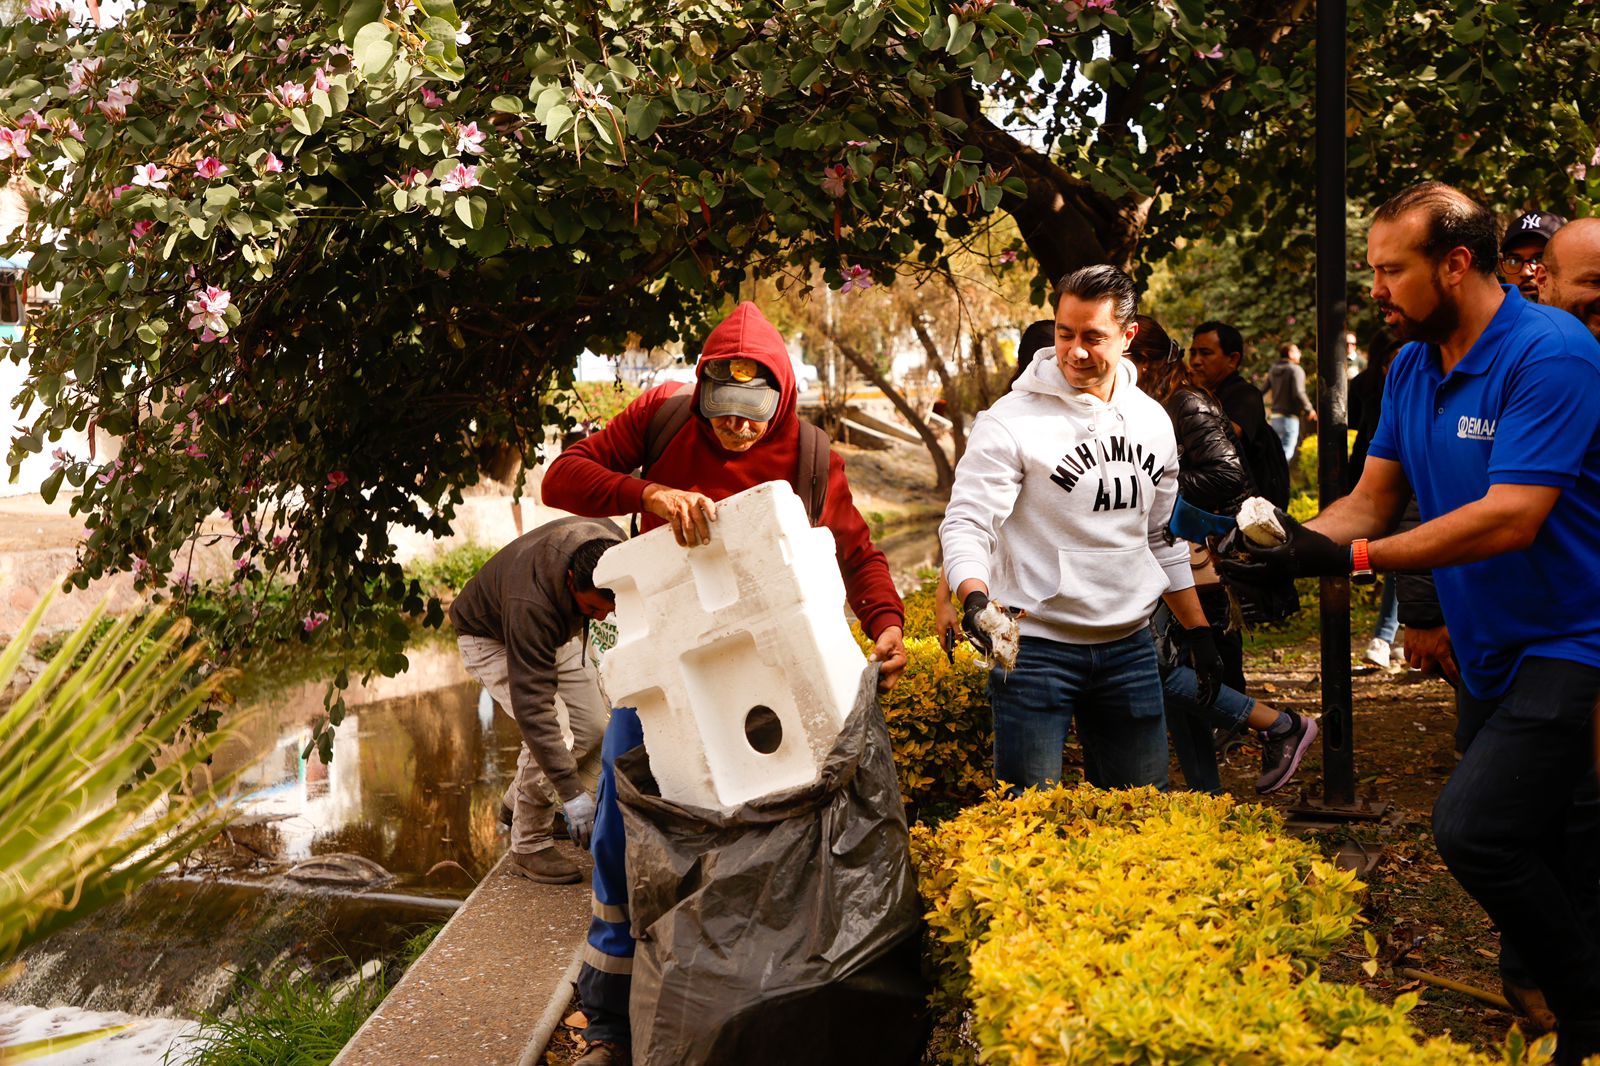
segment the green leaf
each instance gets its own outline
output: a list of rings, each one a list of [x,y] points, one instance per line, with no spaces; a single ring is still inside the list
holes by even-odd
[[[381,17],[384,6],[383,0],[351,0],[345,7],[340,23],[340,37],[347,42],[354,42],[362,29],[377,22]]]
[[[487,210],[486,201],[480,196],[458,196],[454,206],[455,214],[469,229],[476,230],[482,228]]]
[[[352,47],[356,64],[365,78],[370,81],[377,79],[390,67],[394,60],[396,49],[396,41],[390,30],[380,22],[372,22],[362,27],[356,35]]]
[[[119,294],[125,289],[130,269],[126,263],[116,263],[104,272],[104,283],[108,291],[114,295]]]
[[[518,115],[523,114],[524,102],[520,97],[503,94],[494,97],[490,104],[491,110]]]
[[[44,503],[53,504],[65,478],[65,468],[56,470],[47,476],[40,486],[40,494]]]
[[[661,100],[637,96],[630,99],[625,110],[626,127],[630,136],[638,141],[648,139],[655,131],[667,110]]]
[[[544,136],[547,141],[553,142],[559,139],[570,126],[575,116],[571,108],[564,104],[559,104],[546,111]]]

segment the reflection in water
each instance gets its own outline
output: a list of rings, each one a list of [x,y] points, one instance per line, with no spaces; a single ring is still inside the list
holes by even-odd
[[[222,879],[199,875],[163,878],[146,886],[128,900],[72,926],[25,953],[23,978],[5,990],[5,1000],[38,1006],[192,1015],[224,1005],[242,975],[248,979],[286,960],[313,962],[341,955],[360,960],[394,949],[406,935],[446,917],[435,907],[419,907],[394,899],[401,894],[463,898],[492,867],[507,844],[496,820],[502,791],[514,771],[520,739],[515,723],[500,712],[480,713],[478,686],[466,680],[452,642],[408,651],[412,670],[350,693],[350,712],[336,731],[332,763],[302,756],[322,706],[323,684],[298,685],[233,718],[235,733],[213,761],[219,773],[243,767],[241,820],[227,834],[234,847],[212,849],[229,872]],[[348,851],[370,858],[397,876],[368,899],[342,885],[337,893],[311,891],[280,876],[293,860]]]
[[[398,887],[461,891],[469,885],[457,870],[425,875],[439,863],[456,863],[476,881],[490,869],[505,846],[495,827],[501,792],[514,769],[520,737],[509,716],[481,710],[478,685],[465,681],[427,692],[401,694],[353,707],[334,735],[332,764],[324,764],[314,750],[304,756],[312,723],[321,710],[321,688],[310,694],[297,690],[241,718],[237,737],[217,755],[217,769],[225,771],[244,763],[242,813],[252,821],[270,820],[272,859],[291,861],[333,852],[352,852],[371,859],[398,876]],[[434,654],[455,654],[452,646]]]

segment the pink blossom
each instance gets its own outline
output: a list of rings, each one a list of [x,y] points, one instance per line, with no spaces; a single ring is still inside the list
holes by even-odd
[[[348,483],[348,476],[341,470],[332,470],[327,475],[326,488],[331,491],[336,491]]]
[[[276,534],[271,539],[272,546],[276,548],[281,547],[287,543],[287,537],[281,534]]]
[[[132,560],[132,572],[136,581],[146,579],[150,576],[151,569],[148,563],[145,559],[136,556]]]
[[[65,11],[57,0],[29,0],[25,8],[25,13],[27,17],[35,21],[44,22],[54,21],[64,15]]]
[[[236,129],[240,128],[240,120],[238,115],[232,111],[223,111],[218,115],[218,120],[224,128]]]
[[[845,194],[847,182],[854,178],[854,174],[849,166],[842,164],[837,164],[824,168],[821,186],[824,192],[835,198],[842,198]]]
[[[1087,11],[1101,10],[1113,15],[1117,14],[1115,7],[1115,0],[1066,0],[1065,7],[1068,21],[1075,21],[1080,13]]]
[[[52,456],[55,461],[50,468],[51,471],[58,471],[68,464],[74,461],[73,456],[63,447],[58,447],[52,451]]]
[[[32,154],[26,143],[30,134],[30,130],[24,129],[0,128],[0,160],[15,158],[19,160],[29,158]]]
[[[110,463],[102,466],[99,472],[96,476],[96,480],[103,486],[108,486],[118,477],[124,465],[119,458]]]
[[[260,164],[259,169],[261,173],[268,174],[282,173],[284,169],[284,165],[281,159],[270,150]]]
[[[133,185],[159,190],[168,188],[169,184],[166,180],[169,176],[169,171],[152,162],[134,167]]]
[[[60,133],[65,136],[69,136],[80,142],[84,142],[84,134],[82,129],[76,119],[68,118],[60,127]]]
[[[440,181],[440,187],[443,191],[450,192],[462,191],[478,187],[477,166],[458,164]]]
[[[119,200],[122,194],[134,187],[132,184],[123,184],[113,187],[110,191],[110,195],[113,200]]]
[[[425,107],[431,110],[443,107],[445,103],[444,99],[437,93],[425,86],[420,89],[422,101]]]
[[[1297,316],[1290,314],[1292,315],[1287,315],[1285,320],[1287,325],[1292,325],[1296,324],[1297,320]]]
[[[430,179],[430,173],[412,166],[398,183],[405,186],[418,186],[425,185]]]
[[[191,443],[185,447],[184,451],[185,455],[191,458],[199,459],[207,457],[207,453],[200,449],[198,445]]]
[[[132,225],[130,232],[132,242],[136,242],[141,240],[155,227],[156,222],[152,220],[140,220]]]
[[[235,565],[234,563],[236,571],[240,571],[247,570],[252,564],[251,560],[247,557],[236,560]]]
[[[873,286],[874,282],[868,269],[860,265],[846,265],[843,273],[845,279],[840,289],[840,293],[848,293],[852,291],[864,291]]]
[[[278,86],[275,91],[276,98],[285,108],[291,108],[303,105],[307,99],[307,93],[305,87],[298,82],[286,81]]]
[[[37,130],[46,128],[47,124],[43,116],[35,109],[30,109],[16,120],[17,127],[22,129]]]
[[[1221,59],[1224,53],[1220,43],[1207,50],[1195,50],[1196,57],[1206,59]]]
[[[186,307],[191,314],[187,329],[201,331],[203,340],[210,340],[227,333],[229,327],[224,316],[231,303],[231,292],[215,286],[207,286],[200,290],[187,302]]]
[[[140,82],[134,79],[121,79],[108,90],[106,100],[96,104],[109,118],[118,119],[125,117],[127,106],[133,102],[140,89]]]
[[[276,46],[280,54],[275,60],[275,64],[284,65],[289,61],[290,55],[290,50],[293,40],[292,36],[284,38],[279,38],[276,42]]]
[[[462,154],[468,154],[481,155],[484,151],[485,134],[479,128],[475,121],[458,128],[455,152]]]
[[[328,80],[325,71],[323,67],[319,66],[314,70],[312,82],[312,89],[326,93],[330,91],[332,86]]]
[[[861,140],[848,140],[846,143],[849,148],[862,148],[869,147],[872,143],[871,141]]]
[[[328,621],[329,615],[325,612],[318,611],[316,612],[310,612],[302,619],[303,630],[308,633],[313,632]]]
[[[999,261],[1003,264],[1012,264],[1016,262],[1018,257],[1016,251],[1007,249],[999,254]]]
[[[209,180],[222,176],[228,172],[228,167],[215,156],[207,156],[196,164],[195,172],[198,177]]]
[[[71,61],[66,65],[69,78],[68,87],[69,95],[76,95],[87,90],[97,79],[103,62],[101,56]]]
[[[186,571],[173,579],[172,587],[180,593],[192,593],[198,589],[198,582],[190,572]]]

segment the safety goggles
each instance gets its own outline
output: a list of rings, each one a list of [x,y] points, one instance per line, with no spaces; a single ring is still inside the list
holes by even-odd
[[[706,378],[719,383],[748,383],[764,376],[760,365],[755,359],[741,358],[721,359],[706,362],[701,369]]]

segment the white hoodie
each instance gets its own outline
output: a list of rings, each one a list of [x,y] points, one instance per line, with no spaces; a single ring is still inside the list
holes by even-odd
[[[1137,388],[1133,363],[1123,358],[1109,403],[1066,383],[1052,347],[1039,350],[1012,390],[976,418],[940,530],[947,576],[953,591],[969,578],[984,581],[993,600],[1025,611],[1021,633],[1071,644],[1105,643],[1126,637],[1147,624],[1161,594],[1194,585],[1186,543],[1167,544],[1164,532],[1178,493],[1177,445],[1170,419],[1163,407]]]

